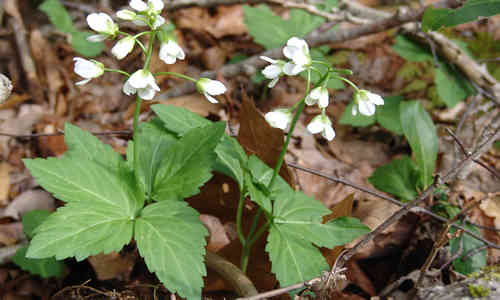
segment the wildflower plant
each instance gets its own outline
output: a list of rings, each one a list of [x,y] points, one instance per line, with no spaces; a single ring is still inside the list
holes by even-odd
[[[65,140],[68,150],[61,158],[25,159],[24,163],[41,186],[66,203],[35,229],[26,256],[30,258],[43,258],[54,257],[59,260],[71,257],[82,260],[92,255],[120,250],[134,239],[140,254],[148,267],[170,291],[188,299],[200,299],[206,269],[204,263],[207,230],[199,219],[199,213],[188,205],[185,199],[199,193],[201,188],[212,176],[213,171],[221,172],[233,178],[238,184],[240,191],[236,219],[238,238],[243,246],[241,268],[246,272],[251,247],[264,233],[268,232],[266,249],[272,262],[272,269],[283,286],[311,279],[329,268],[318,247],[332,247],[345,244],[370,230],[355,218],[343,217],[323,223],[321,218],[331,212],[319,202],[292,188],[278,175],[291,134],[289,134],[276,166],[273,170],[255,156],[248,156],[235,139],[225,134],[224,122],[214,123],[184,109],[172,106],[156,105],[151,106],[158,118],[139,124],[139,113],[143,100],[152,100],[160,89],[154,77],[161,75],[174,76],[194,82],[198,91],[210,102],[217,103],[216,97],[226,92],[225,84],[208,78],[195,79],[183,74],[171,72],[151,73],[150,66],[154,42],[159,42],[161,60],[169,65],[185,58],[185,52],[174,39],[173,28],[160,14],[163,8],[163,0],[133,0],[128,3],[132,9],[117,12],[117,18],[144,26],[146,30],[135,35],[123,32],[110,16],[103,13],[90,14],[87,19],[89,26],[98,33],[90,37],[89,41],[116,40],[111,52],[117,59],[124,59],[137,45],[145,54],[144,65],[131,74],[122,70],[110,69],[98,61],[75,58],[75,71],[82,79],[76,84],[83,85],[107,72],[116,72],[124,76],[123,94],[137,97],[133,123],[133,140],[129,142],[125,158],[90,134],[70,124],[65,124]],[[305,104],[318,105],[322,112],[307,127],[311,133],[319,133],[329,140],[336,136],[325,110],[329,100],[327,91],[323,83],[345,71],[330,68],[309,94],[309,79],[306,96],[293,107],[268,113],[265,118],[272,126],[284,129],[289,125],[292,131]],[[316,71],[306,42],[298,38],[291,38],[283,51],[289,61],[266,60],[276,67],[267,67],[269,78],[275,81],[281,76],[293,76],[305,71],[309,74]],[[247,196],[259,206],[259,212],[253,221],[255,225],[245,236],[242,226],[244,202]],[[257,226],[260,216],[266,220],[261,227]],[[146,35],[149,39],[147,47],[142,40]]]

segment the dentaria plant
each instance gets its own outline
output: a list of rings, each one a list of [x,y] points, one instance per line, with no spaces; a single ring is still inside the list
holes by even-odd
[[[370,230],[357,219],[348,217],[339,218],[323,223],[322,218],[331,212],[320,202],[293,189],[278,175],[291,134],[289,134],[276,166],[272,169],[255,156],[248,156],[235,139],[225,134],[225,124],[221,122],[214,123],[184,109],[168,105],[153,105],[152,109],[158,116],[150,121],[139,123],[139,112],[143,100],[152,100],[160,90],[155,78],[160,75],[174,76],[194,82],[198,91],[210,102],[217,103],[216,97],[227,90],[221,82],[206,78],[195,79],[185,75],[172,72],[151,73],[150,66],[154,45],[159,46],[159,58],[167,65],[185,59],[185,53],[173,34],[174,27],[160,15],[164,7],[162,0],[133,0],[129,2],[131,9],[117,11],[116,18],[145,27],[145,31],[135,34],[123,32],[110,16],[104,13],[92,13],[87,18],[88,25],[97,33],[89,37],[89,41],[116,40],[111,52],[117,59],[123,59],[137,46],[145,53],[144,65],[130,74],[126,71],[107,68],[102,62],[75,57],[75,71],[82,79],[76,85],[83,85],[107,72],[116,72],[124,76],[123,93],[128,96],[135,96],[136,104],[133,122],[133,140],[129,142],[125,158],[91,134],[69,124],[65,124],[65,140],[68,150],[62,157],[42,159],[25,159],[24,163],[41,186],[66,203],[47,218],[35,231],[26,255],[31,258],[54,257],[59,260],[71,257],[82,260],[92,255],[119,251],[133,240],[148,267],[170,291],[188,299],[200,299],[206,269],[204,262],[207,230],[199,219],[199,213],[188,205],[185,199],[199,193],[202,186],[211,178],[214,171],[226,174],[237,182],[240,192],[236,220],[238,237],[242,245],[241,269],[246,272],[251,246],[267,231],[267,251],[272,264],[272,271],[283,286],[311,279],[329,268],[318,247],[330,248],[347,243]],[[313,135],[318,133],[328,140],[333,140],[335,133],[325,111],[329,103],[328,91],[325,86],[329,78],[339,78],[354,86],[357,109],[361,114],[373,114],[376,106],[384,103],[378,95],[361,90],[340,75],[350,72],[329,67],[318,84],[309,92],[311,72],[318,72],[314,65],[318,63],[310,58],[308,46],[304,40],[293,36],[282,50],[288,62],[262,57],[271,64],[262,71],[271,81],[268,86],[273,87],[281,76],[293,76],[305,71],[308,75],[306,96],[291,108],[281,108],[264,115],[270,125],[284,130],[289,124],[292,131],[305,105],[318,105],[322,112],[306,126]],[[247,197],[259,207],[249,231],[243,231],[244,203]]]

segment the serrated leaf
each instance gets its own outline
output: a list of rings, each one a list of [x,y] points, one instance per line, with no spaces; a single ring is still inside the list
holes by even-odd
[[[120,172],[113,172],[92,161],[66,157],[61,159],[50,158],[46,160],[40,159],[24,160],[25,164],[40,185],[60,199],[67,202],[66,206],[60,208],[35,230],[35,236],[31,242],[27,255],[32,258],[43,258],[53,256],[59,259],[75,256],[77,260],[81,260],[89,256],[103,252],[119,251],[131,239],[133,219],[144,201],[143,195],[137,192],[133,175],[127,170]]]
[[[356,127],[364,127],[369,126],[375,123],[376,119],[375,115],[367,116],[363,115],[359,113],[355,115],[352,114],[352,108],[354,104],[354,101],[351,101],[347,106],[344,111],[339,122],[340,124],[345,125],[350,125]]]
[[[244,182],[244,172],[243,167],[247,165],[247,161],[248,159],[243,149],[240,145],[235,138],[230,137],[224,134],[220,142],[217,146],[215,150],[217,157],[216,163],[214,167],[214,170],[222,173],[233,178],[239,185],[240,189],[242,189]]]
[[[455,9],[439,8],[430,7],[425,10],[422,21],[422,26],[424,31],[440,29],[442,27],[449,27],[454,26],[476,20],[479,17],[488,17],[500,13],[500,0],[469,0],[460,7]]]
[[[483,246],[483,242],[482,242],[471,236],[466,233],[462,233],[458,238],[453,238],[450,242],[450,251],[453,256],[460,250],[462,254],[461,256],[453,261],[453,265],[456,271],[462,274],[467,275],[474,272],[478,271],[486,265],[487,259],[487,251],[485,250],[481,251],[478,253],[463,260],[464,255],[469,253],[473,250]],[[474,233],[481,235],[481,234],[477,227],[465,223],[464,227]],[[456,232],[456,228],[450,228],[450,233],[453,234]],[[463,247],[460,246],[461,243]]]
[[[32,274],[39,275],[44,278],[55,277],[60,277],[64,268],[64,263],[53,258],[35,259],[25,257],[28,248],[29,247],[25,246],[18,249],[16,253],[12,258],[12,261],[23,270],[28,271]]]
[[[64,156],[71,157],[74,159],[82,158],[87,160],[91,160],[104,167],[114,171],[118,170],[123,160],[120,154],[113,150],[112,147],[103,143],[96,137],[90,133],[81,129],[80,128],[69,123],[65,123],[65,134],[64,138],[68,149]]]
[[[288,286],[296,283],[305,281],[321,275],[321,272],[327,270],[329,266],[319,250],[309,242],[305,241],[295,234],[284,229],[279,226],[272,225],[267,239],[266,250],[272,263],[272,271],[276,276],[279,281],[281,286]]]
[[[272,209],[271,199],[261,190],[260,190],[258,185],[257,185],[252,181],[252,177],[249,173],[245,173],[245,186],[247,189],[250,196],[250,199],[256,203],[263,209],[268,212],[271,213]]]
[[[34,210],[28,212],[24,214],[22,218],[23,230],[26,235],[30,238],[34,237],[34,232],[36,228],[48,218],[51,213],[52,212],[50,212],[46,210]]]
[[[139,180],[144,188],[146,195],[151,195],[157,172],[161,165],[161,161],[165,158],[167,152],[170,146],[177,142],[177,138],[172,134],[166,131],[163,127],[163,123],[159,119],[154,119],[149,122],[141,124],[136,137],[137,143],[139,175]]]
[[[267,187],[271,181],[274,170],[269,167],[261,160],[255,155],[250,155],[248,162],[248,168],[253,178],[254,182],[259,184],[263,187]],[[275,182],[270,192],[272,198],[275,199],[275,197],[281,197],[286,194],[290,191],[293,191],[291,187],[288,184],[281,176],[277,175]]]
[[[400,96],[390,96],[388,97],[384,97],[384,106],[378,106],[375,114],[377,122],[383,127],[397,135],[403,135],[403,130],[401,126],[400,115],[400,109],[399,107],[400,103],[404,98]]]
[[[414,199],[418,194],[416,189],[418,177],[418,168],[408,156],[403,156],[403,158],[393,160],[388,164],[378,167],[373,174],[369,177],[368,181],[377,189],[399,197],[402,201],[409,201]]]
[[[201,185],[202,185],[212,177],[212,166],[216,156],[214,150],[224,133],[225,125],[222,121],[199,128],[195,128],[189,131],[178,141],[170,146],[165,153],[165,157],[162,161],[156,177],[153,192],[153,198],[157,201],[185,198],[197,194]]]
[[[94,57],[99,55],[103,51],[105,46],[103,42],[89,42],[86,38],[93,34],[93,33],[86,31],[71,31],[71,46],[75,51],[83,56],[88,57]]]
[[[435,81],[437,92],[442,101],[446,103],[447,107],[454,107],[458,103],[467,97],[473,94],[467,83],[467,79],[464,78],[463,75],[454,70],[449,66],[445,63],[441,63],[439,67],[435,69]]]
[[[250,6],[246,5],[243,7],[245,18],[245,23],[251,36],[253,37],[255,42],[269,49],[280,47],[287,42],[288,39],[294,36],[299,37],[303,37],[319,26],[324,22],[324,18],[312,15],[302,10],[296,9],[291,9],[289,17],[286,21],[273,13],[267,5]],[[271,29],[273,34],[269,34]]]
[[[434,173],[438,150],[438,141],[436,129],[432,120],[428,113],[423,108],[419,101],[408,101],[400,103],[400,119],[404,134],[410,145],[414,157],[420,172],[420,187],[425,188],[433,183],[433,173]]]
[[[345,217],[335,219],[323,224],[323,216],[330,214],[330,210],[325,207],[322,203],[300,192],[292,191],[274,203],[274,208],[273,212],[275,225],[282,230],[287,230],[318,246],[332,248],[336,246],[345,244],[365,233],[369,232],[369,228],[362,224],[358,219]]]
[[[420,62],[433,59],[432,54],[427,51],[426,49],[415,43],[406,37],[402,35],[398,35],[395,39],[395,43],[392,49],[399,55],[409,61]]]
[[[205,252],[205,236],[209,234],[199,219],[199,214],[184,202],[178,201],[165,201],[147,206],[136,221],[135,228],[135,238],[140,254],[144,258],[149,270],[155,273],[162,283],[171,291],[177,293],[183,298],[192,299],[201,299],[202,276],[207,275],[203,259]]]
[[[158,104],[156,105],[152,105],[151,108],[159,118],[163,121],[166,128],[171,131],[181,136],[185,134],[189,131],[195,128],[210,125],[212,122],[182,107],[171,105],[162,105]]]
[[[74,29],[71,17],[64,6],[63,6],[59,0],[45,0],[38,8],[43,11],[49,18],[52,24],[59,30],[66,33],[71,33]]]

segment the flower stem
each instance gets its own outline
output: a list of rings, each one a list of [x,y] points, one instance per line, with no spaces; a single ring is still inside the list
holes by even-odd
[[[127,72],[117,69],[104,68],[104,71],[111,72],[113,72],[121,74],[125,76],[130,77],[130,74]]]
[[[157,72],[159,73],[155,73],[154,76],[165,75],[169,75],[178,77],[186,80],[191,81],[196,83],[197,81],[197,80],[193,78],[186,75],[174,72]]]
[[[149,70],[149,67],[152,55],[153,46],[155,39],[156,35],[156,31],[152,31],[150,34],[150,39],[147,53],[146,54],[146,59],[144,67],[145,70]]]
[[[356,92],[360,90],[359,89],[354,83],[347,79],[343,77],[339,76],[335,74],[332,74],[333,77],[341,80],[344,81],[350,85],[354,88]]]
[[[238,237],[244,249],[246,242],[242,228],[242,216],[244,204],[244,194],[241,190],[238,205],[236,218],[237,232]]]
[[[280,169],[284,161],[284,158],[295,127],[299,117],[305,107],[305,101],[304,103],[305,98],[309,93],[310,87],[311,73],[308,69],[307,83],[305,95],[300,101],[300,103],[292,120],[288,133],[277,163],[274,169],[273,175],[267,187],[270,191],[273,186]]]
[[[136,105],[134,113],[133,126],[133,158],[134,172],[136,179],[137,183],[139,183],[139,167],[138,158],[137,143],[138,145],[137,137],[138,131],[139,117],[142,99],[138,96],[136,98]]]

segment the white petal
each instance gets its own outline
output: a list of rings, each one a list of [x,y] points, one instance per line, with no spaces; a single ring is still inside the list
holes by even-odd
[[[113,22],[112,20],[107,14],[103,13],[93,13],[87,16],[87,22],[90,28],[97,32],[105,32],[107,31],[109,27],[108,22]]]
[[[147,76],[147,80],[149,87],[157,91],[160,91],[160,89],[158,85],[157,85],[154,77],[149,71],[149,75]]]
[[[87,37],[87,41],[92,42],[101,42],[107,39],[108,35],[101,34],[97,34],[95,35],[91,35]]]
[[[218,102],[215,98],[211,96],[207,93],[204,93],[204,95],[209,102],[214,103],[218,103]]]
[[[149,0],[149,2],[147,3],[151,4],[154,10],[159,12],[160,11],[164,8],[164,5],[163,0]]]
[[[155,20],[154,24],[152,26],[153,29],[156,29],[160,27],[165,23],[165,19],[162,17],[158,15]]]
[[[121,10],[116,13],[116,16],[121,19],[124,20],[132,21],[133,20],[136,18],[136,13],[135,13],[132,11],[124,9],[125,10]]]
[[[307,125],[307,129],[311,134],[315,134],[320,132],[323,131],[324,127],[324,123],[317,117],[316,117]]]
[[[309,48],[308,47],[307,43],[303,39],[295,37],[291,37],[287,42],[287,46],[293,46],[301,49],[305,47],[305,48]]]
[[[319,107],[324,108],[328,106],[329,102],[329,96],[328,91],[326,88],[322,87],[320,89],[320,95],[318,103]]]
[[[149,84],[148,79],[149,71],[146,71],[142,69],[140,69],[132,74],[128,80],[129,84],[136,89],[146,88]]]
[[[297,47],[289,46],[285,46],[283,50],[283,52],[284,56],[290,59],[292,59],[296,54],[299,49]]]
[[[315,105],[317,103],[317,99],[313,98],[312,95],[312,91],[311,93],[307,95],[305,99],[305,103],[310,106]]]
[[[87,78],[89,79],[86,79],[76,82],[75,85],[83,85],[87,83],[91,80],[91,78]]]
[[[129,6],[138,11],[144,11],[148,9],[148,5],[144,2],[140,0],[132,0],[129,2]]]
[[[133,23],[138,26],[147,26],[147,23],[142,20],[136,19],[132,21],[134,22]]]
[[[118,59],[121,60],[133,50],[135,43],[135,39],[132,37],[126,37],[120,40],[119,40],[111,50],[112,54]]]
[[[267,78],[270,79],[278,78],[282,71],[280,67],[276,65],[269,65],[262,70],[262,74]]]
[[[214,80],[210,80],[206,85],[205,87],[205,91],[211,95],[218,95],[222,94],[226,92],[226,88],[220,81]]]
[[[375,105],[372,103],[368,101],[359,101],[358,104],[358,108],[360,113],[364,115],[369,116],[373,115],[375,112]]]
[[[269,82],[268,86],[269,88],[273,88],[279,80],[279,77],[277,77],[275,78]]]
[[[153,88],[147,87],[148,88],[139,89],[138,92],[139,97],[144,100],[152,100],[154,97],[156,92]]]
[[[122,91],[127,95],[132,95],[136,93],[137,91],[137,89],[132,86],[129,81],[130,81],[130,77],[129,80],[127,80],[123,86]]]
[[[75,61],[75,65],[74,70],[78,75],[84,78],[94,78],[99,76],[103,74],[103,69],[97,66],[95,63],[88,60],[82,59],[84,58],[75,57],[73,60]]]
[[[382,97],[377,94],[369,92],[366,93],[368,94],[366,94],[370,101],[372,103],[376,105],[384,105],[384,101]]]
[[[355,116],[357,115],[357,104],[355,103],[353,103],[352,108],[352,115]]]
[[[261,56],[259,57],[267,62],[272,63],[270,64],[274,64],[278,61],[265,56]]]
[[[329,141],[333,140],[335,136],[335,132],[333,128],[330,126],[325,126],[325,127],[322,133],[321,134],[323,137]]]
[[[265,116],[266,121],[273,127],[278,128],[285,130],[290,120],[289,115],[289,114],[283,112],[277,111],[271,111],[273,112],[268,112]]]
[[[315,99],[319,99],[321,96],[322,91],[321,87],[317,87],[313,89],[312,89],[309,95],[311,98]]]
[[[283,68],[283,72],[287,75],[292,76],[294,76],[298,74],[304,70],[304,68],[303,67],[290,62],[289,62],[285,64]]]

